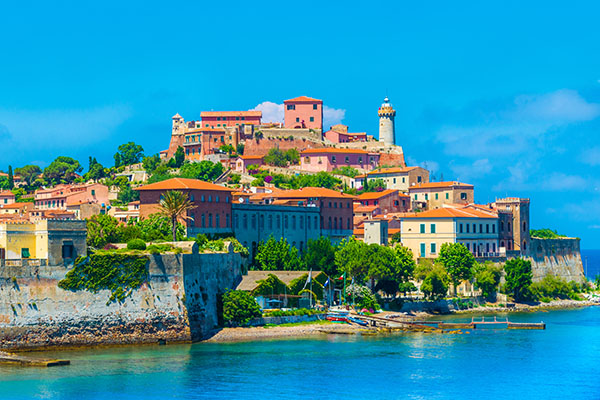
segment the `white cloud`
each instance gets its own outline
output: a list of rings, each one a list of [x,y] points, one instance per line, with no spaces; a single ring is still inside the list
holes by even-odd
[[[346,109],[337,109],[325,106],[323,108],[323,127],[326,131],[332,126],[341,123],[345,116]]]
[[[269,101],[265,101],[256,106],[252,110],[262,111],[262,121],[267,122],[284,122],[284,104],[279,104]],[[326,131],[330,126],[341,123],[344,120],[346,109],[336,109],[328,106],[324,106],[323,111],[323,126]]]
[[[560,191],[583,191],[587,189],[592,182],[585,178],[581,176],[575,175],[568,175],[563,173],[559,173],[555,172],[550,175],[547,179],[545,179],[540,183],[539,190]]]
[[[268,101],[266,101],[259,104],[251,110],[262,111],[262,122],[284,122],[284,105]]]
[[[490,156],[502,156],[518,154],[537,146],[547,133],[553,129],[562,127],[572,123],[587,121],[597,118],[600,114],[600,104],[588,102],[575,91],[571,90],[558,90],[558,91],[542,95],[525,95],[517,96],[511,104],[494,110],[477,110],[470,112],[476,116],[476,121],[470,124],[462,125],[448,125],[441,128],[436,135],[438,141],[444,144],[446,153],[454,155],[469,157],[479,157],[483,154]]]
[[[591,166],[595,166],[600,165],[600,147],[593,147],[583,151],[580,158],[580,161]]]
[[[471,164],[459,164],[451,163],[450,167],[454,174],[457,180],[467,182],[471,180],[480,178],[484,177],[492,171],[492,165],[488,159],[480,159],[476,160]]]

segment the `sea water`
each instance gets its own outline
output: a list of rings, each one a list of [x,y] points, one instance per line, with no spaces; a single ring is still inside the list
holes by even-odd
[[[426,399],[600,399],[600,306],[572,310],[509,314],[510,321],[520,322],[546,322],[547,330],[476,329],[467,334],[404,333],[381,336],[327,335],[318,338],[237,343],[204,343],[181,345],[125,347],[42,353],[46,356],[71,359],[71,366],[47,368],[0,366],[0,399],[144,399]],[[447,320],[470,321],[471,316],[448,316]]]

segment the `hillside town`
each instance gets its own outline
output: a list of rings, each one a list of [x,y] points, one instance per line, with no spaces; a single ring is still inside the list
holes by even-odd
[[[346,125],[323,126],[323,100],[302,96],[284,101],[284,123],[264,122],[260,111],[201,112],[199,120],[186,121],[178,113],[172,117],[172,130],[168,147],[157,156],[141,159],[141,151],[130,160],[120,160],[117,152],[115,168],[97,171],[98,163],[91,158],[90,171],[84,175],[65,169],[59,177],[38,187],[33,183],[44,178],[41,168],[37,176],[12,174],[13,190],[0,191],[0,219],[5,245],[0,246],[0,258],[9,259],[22,257],[43,258],[34,247],[29,249],[8,244],[7,236],[17,223],[22,231],[27,225],[33,233],[37,222],[47,220],[86,220],[95,215],[108,214],[124,223],[144,219],[155,211],[162,193],[172,190],[184,191],[195,206],[182,221],[189,237],[232,233],[253,254],[259,244],[271,238],[284,238],[302,254],[310,240],[325,236],[337,243],[352,236],[367,243],[387,244],[393,242],[408,247],[416,258],[436,258],[443,243],[462,243],[479,259],[515,256],[529,251],[529,199],[515,197],[491,199],[476,204],[474,185],[456,181],[430,181],[430,172],[420,166],[406,165],[403,149],[395,140],[395,110],[387,97],[376,112],[379,117],[378,140],[364,132],[352,132]],[[218,166],[219,176],[210,176],[210,181],[178,177],[177,173],[184,165],[203,162]],[[305,183],[289,185],[285,183],[303,178]],[[183,152],[183,161],[172,162],[181,156]],[[2,173],[7,183],[9,174]]]

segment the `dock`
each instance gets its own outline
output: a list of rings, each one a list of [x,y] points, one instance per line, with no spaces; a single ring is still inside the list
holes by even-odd
[[[3,352],[0,351],[0,364],[9,364],[25,366],[42,367],[64,366],[70,364],[70,360],[52,359],[41,359],[18,355],[13,353]]]

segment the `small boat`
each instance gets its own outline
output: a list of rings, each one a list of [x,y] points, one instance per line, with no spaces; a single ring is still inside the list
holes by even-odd
[[[331,312],[327,314],[325,319],[334,322],[341,322],[348,323],[348,313]]]
[[[358,324],[362,326],[368,326],[368,323],[360,319],[353,317],[347,317],[347,320],[354,323]]]

